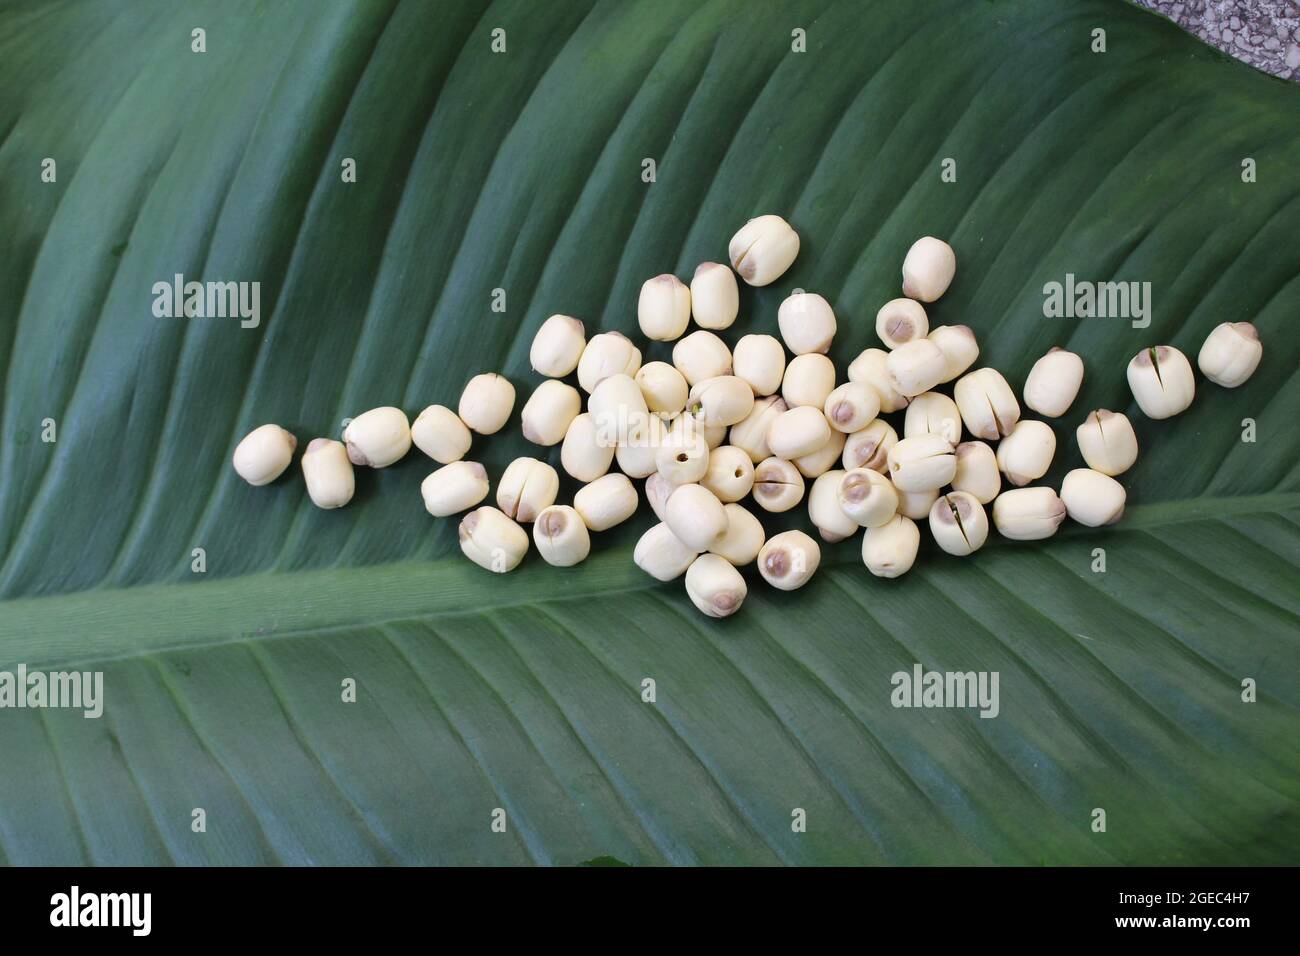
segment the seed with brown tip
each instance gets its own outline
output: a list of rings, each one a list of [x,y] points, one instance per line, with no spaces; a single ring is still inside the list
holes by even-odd
[[[761,575],[773,587],[786,591],[798,589],[808,582],[820,565],[820,547],[814,539],[800,530],[789,530],[776,535],[768,540],[758,554],[758,567]]]
[[[539,552],[547,563],[559,567],[573,566],[586,559],[590,551],[590,538],[587,527],[575,509],[564,505],[552,505],[541,512],[534,523],[533,538]]]
[[[952,492],[936,499],[929,513],[929,525],[936,543],[947,553],[958,556],[969,555],[984,545],[988,534],[988,520],[982,504],[971,494],[963,492]]]
[[[805,485],[803,477],[791,462],[772,456],[756,466],[753,496],[756,502],[767,511],[774,513],[785,512],[796,506],[804,496]]]

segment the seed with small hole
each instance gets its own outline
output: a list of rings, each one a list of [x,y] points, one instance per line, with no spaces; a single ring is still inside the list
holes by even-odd
[[[564,505],[552,505],[541,512],[534,523],[533,538],[540,554],[547,563],[559,567],[567,567],[575,565],[586,559],[590,551],[590,538],[587,527],[575,509]]]
[[[294,435],[277,424],[265,424],[253,430],[240,441],[235,450],[232,459],[233,466],[239,476],[253,486],[262,486],[274,481],[290,465],[297,441]]]
[[[703,429],[691,418],[683,416],[677,419],[669,430],[665,440],[656,451],[656,470],[674,486],[697,482],[706,474],[711,453]]]
[[[711,491],[724,503],[737,502],[749,495],[754,481],[754,466],[748,454],[742,449],[732,445],[723,445],[710,451],[706,473],[699,480],[702,485]]]

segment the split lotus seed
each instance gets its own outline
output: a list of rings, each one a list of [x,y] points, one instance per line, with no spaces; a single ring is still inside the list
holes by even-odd
[[[783,513],[793,508],[803,499],[805,488],[804,478],[792,463],[783,459],[771,457],[756,465],[753,492],[756,502],[767,511],[773,513]]]
[[[1138,454],[1138,443],[1132,424],[1125,414],[1098,408],[1076,429],[1076,438],[1083,457],[1090,468],[1108,476],[1114,476],[1122,473],[1132,466]]]
[[[1195,394],[1194,375],[1186,356],[1176,348],[1162,345],[1142,350],[1130,362],[1127,369],[1127,378],[1134,398],[1142,410],[1150,419],[1161,420],[1179,414],[1190,406]]]
[[[968,431],[977,438],[993,441],[1009,434],[1020,418],[1020,407],[1010,386],[1002,375],[994,369],[986,367],[969,373],[959,379],[954,387],[954,398]]]
[[[785,220],[775,215],[764,215],[748,221],[730,240],[728,250],[731,267],[751,286],[767,286],[786,272],[797,256],[800,244],[799,236]]]
[[[410,427],[405,413],[394,407],[381,407],[360,414],[349,422],[342,435],[350,459],[354,465],[382,468],[391,465],[406,455],[410,448],[412,440]]]
[[[530,457],[521,457],[514,460],[505,470],[498,484],[496,498],[498,508],[509,517],[522,523],[532,523],[543,510],[554,504],[559,490],[559,478],[554,468],[549,464]]]
[[[691,600],[700,611],[711,617],[727,617],[739,610],[747,594],[747,587],[744,579],[733,565],[720,556],[712,554],[700,554],[686,571],[686,591]]]
[[[933,537],[941,549],[950,554],[957,556],[969,555],[984,545],[988,534],[988,520],[982,504],[971,494],[963,492],[952,492],[936,499],[929,513],[929,524]]]
[[[909,492],[934,490],[950,483],[955,474],[956,462],[952,444],[941,435],[931,433],[903,439],[894,445],[888,453],[887,459],[891,479],[899,490]]]

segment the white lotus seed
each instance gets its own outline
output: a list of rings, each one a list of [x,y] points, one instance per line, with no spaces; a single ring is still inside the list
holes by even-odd
[[[808,495],[808,509],[810,521],[817,527],[822,538],[830,544],[849,537],[859,530],[858,522],[843,511],[839,499],[839,489],[846,472],[836,469],[826,472],[814,480]]]
[[[1254,373],[1262,358],[1262,345],[1256,327],[1249,322],[1221,323],[1208,336],[1198,354],[1198,365],[1204,375],[1214,383],[1227,388],[1234,388],[1244,383]]]
[[[458,412],[461,418],[471,430],[484,435],[494,434],[504,426],[509,417],[515,402],[515,389],[508,379],[496,373],[483,373],[473,377],[466,386],[460,398]]]
[[[586,483],[593,481],[608,472],[616,449],[613,444],[602,444],[596,420],[590,413],[582,413],[575,417],[567,429],[561,448],[561,463],[565,472],[579,481]]]
[[[592,392],[588,400],[588,411],[595,420],[599,442],[615,446],[626,443],[630,431],[635,425],[643,424],[648,411],[641,389],[633,378],[623,373],[619,373],[607,377],[600,382]]]
[[[847,437],[844,433],[832,429],[829,440],[818,449],[810,453],[795,458],[791,461],[805,478],[817,478],[839,463]]]
[[[697,267],[690,285],[691,308],[696,322],[703,329],[724,329],[730,327],[737,317],[739,305],[737,284],[735,275],[729,267],[720,263],[704,262]]]
[[[657,471],[657,457],[660,447],[666,443],[669,428],[659,416],[648,413],[634,417],[630,423],[625,442],[619,445],[615,451],[615,459],[620,470],[630,478],[645,478]]]
[[[1140,408],[1150,418],[1157,420],[1167,419],[1187,409],[1193,401],[1195,390],[1194,376],[1190,364],[1184,354],[1173,346],[1161,346],[1142,350],[1129,362],[1127,376],[1131,391]]]
[[[907,252],[902,269],[902,290],[905,296],[925,302],[933,302],[944,294],[954,277],[956,265],[955,253],[949,244],[937,238],[926,236],[914,242]]]
[[[645,281],[641,288],[638,303],[638,321],[641,331],[651,340],[670,341],[678,339],[685,331],[690,321],[691,309],[691,290],[673,274],[662,274]]]
[[[734,566],[723,558],[713,554],[701,554],[691,565],[687,571],[685,580],[687,593],[691,600],[701,612],[711,617],[720,618],[729,616],[739,610],[747,594],[747,587],[744,579]]]
[[[954,388],[954,398],[968,430],[975,437],[993,441],[1009,434],[1019,420],[1021,412],[1013,391],[1003,376],[993,368],[985,367],[969,373],[958,380]]]
[[[468,514],[460,523],[458,535],[462,552],[479,566],[496,573],[504,573],[513,570],[522,560],[528,549],[529,540],[527,532],[519,525],[494,507],[484,506]]]
[[[1034,364],[1026,380],[1023,393],[1025,404],[1033,410],[1047,417],[1058,417],[1066,412],[1075,399],[1081,386],[1084,374],[1083,360],[1076,354],[1057,347],[1051,349]]]
[[[673,366],[665,362],[655,361],[643,365],[636,374],[635,381],[640,388],[648,410],[669,417],[677,415],[684,409],[689,391],[689,384],[680,372]]]
[[[757,560],[760,573],[771,586],[784,591],[795,590],[805,585],[816,571],[820,563],[820,547],[814,539],[800,530],[790,530],[778,534],[769,539],[760,550]]]
[[[471,432],[456,413],[443,405],[430,405],[423,410],[410,427],[412,442],[425,454],[441,464],[447,464],[462,459],[472,444]]]
[[[973,332],[968,326],[962,325],[936,327],[929,333],[928,338],[937,346],[944,355],[947,366],[942,382],[946,383],[955,379],[967,371],[979,355],[979,348]]]
[[[890,350],[913,340],[926,337],[930,331],[927,315],[922,305],[911,298],[897,298],[886,303],[877,313],[875,328],[878,336]]]
[[[766,439],[767,433],[774,419],[788,409],[784,399],[774,395],[757,399],[749,415],[743,420],[732,426],[730,432],[730,443],[744,450],[755,464],[772,455]]]
[[[842,454],[842,460],[845,470],[865,467],[882,473],[887,470],[887,458],[889,451],[899,440],[897,433],[885,420],[877,418],[862,429],[848,436]]]
[[[721,425],[709,425],[707,424],[703,426],[703,432],[707,447],[711,450],[722,445],[726,442],[728,427]],[[682,416],[689,420],[691,416]]]
[[[836,370],[831,359],[819,353],[806,353],[794,357],[787,366],[782,386],[782,396],[790,407],[809,405],[822,409],[835,386]]]
[[[753,562],[757,557],[765,542],[765,532],[760,520],[738,503],[728,503],[723,506],[728,522],[727,528],[723,535],[711,545],[709,552],[720,556],[736,567],[741,567]]]
[[[748,221],[730,240],[728,252],[732,268],[751,286],[766,286],[784,274],[797,257],[800,243],[798,235],[784,218],[774,215],[764,215]]]
[[[771,335],[759,334],[744,335],[736,344],[732,355],[733,373],[748,382],[757,397],[771,395],[779,389],[785,373],[786,361],[784,349],[780,341]]]
[[[676,537],[685,545],[698,551],[707,551],[727,529],[727,519],[724,507],[714,494],[699,484],[684,484],[675,489],[669,497],[665,509],[665,521]]]
[[[752,493],[756,502],[767,511],[773,513],[780,513],[793,509],[803,498],[806,485],[801,474],[791,462],[775,457],[771,457],[755,466],[755,477]]]
[[[894,388],[887,373],[885,363],[889,353],[879,349],[866,349],[850,364],[847,374],[849,380],[870,385],[878,394],[882,413],[890,413],[905,408],[910,400]]]
[[[996,455],[998,466],[1012,485],[1023,486],[1043,476],[1050,467],[1056,448],[1056,439],[1053,430],[1044,422],[1033,420],[1020,420],[1012,432],[999,443]]]
[[[233,467],[239,476],[253,486],[262,486],[270,483],[280,476],[290,464],[297,442],[296,437],[281,426],[274,424],[265,424],[251,431],[237,445],[232,458]]]
[[[898,513],[914,521],[919,521],[927,518],[930,511],[939,495],[938,489],[928,489],[928,490],[912,492],[898,491]]]
[[[1126,415],[1098,408],[1076,429],[1076,438],[1083,457],[1090,468],[1108,476],[1114,476],[1122,473],[1132,466],[1138,454],[1138,443],[1133,427]]]
[[[904,437],[908,438],[930,433],[939,434],[954,445],[960,441],[962,428],[960,412],[955,402],[945,394],[937,392],[925,392],[914,397],[907,409],[904,419]]]
[[[950,483],[955,474],[956,462],[952,444],[941,435],[930,433],[901,440],[890,449],[887,457],[890,476],[894,484],[902,491],[927,491],[939,488]]]
[[[323,438],[314,438],[306,447],[301,463],[303,473],[309,495],[315,505],[323,509],[333,509],[345,506],[353,496],[355,488],[354,471],[343,443]]]
[[[774,456],[786,459],[796,458],[817,451],[831,438],[831,429],[820,407],[807,405],[788,409],[773,420],[766,436],[768,445]]]
[[[967,556],[982,547],[988,536],[988,519],[982,504],[971,494],[963,492],[952,492],[936,499],[929,513],[929,524],[932,535],[941,549],[954,556]]]
[[[507,516],[521,523],[532,523],[543,510],[554,504],[559,490],[559,477],[552,465],[530,457],[520,457],[511,462],[507,467],[498,483],[496,497],[497,506]]]
[[[607,530],[630,518],[636,511],[639,501],[637,492],[630,479],[625,474],[609,473],[582,488],[574,495],[574,507],[589,530],[598,532]]]
[[[666,582],[682,575],[696,559],[698,552],[689,548],[673,535],[667,524],[661,521],[645,532],[638,541],[634,550],[634,564],[657,580]]]
[[[641,351],[624,335],[616,330],[594,335],[584,349],[578,364],[577,375],[580,387],[589,395],[603,379],[611,375],[621,373],[634,377],[641,366]]]
[[[657,518],[662,522],[665,518],[667,501],[677,486],[663,474],[657,472],[646,478],[645,489],[646,499]]]
[[[377,468],[387,467],[404,457],[410,449],[412,439],[408,420],[404,412],[394,407],[380,407],[365,412],[352,419],[344,430],[342,437],[347,449],[350,460],[355,465]]]
[[[886,476],[868,468],[857,468],[845,473],[838,488],[839,505],[846,515],[862,527],[877,527],[890,521],[898,511],[899,498],[896,488]]]
[[[942,381],[947,372],[947,360],[936,344],[927,338],[920,338],[903,344],[888,354],[883,364],[891,387],[900,394],[909,398],[931,390]]]
[[[1052,536],[1066,517],[1066,507],[1053,489],[1045,487],[1034,487],[1009,490],[999,495],[993,503],[993,522],[1002,536],[1014,540],[1037,540]]]
[[[875,577],[896,578],[907,572],[913,566],[919,549],[920,537],[919,531],[913,520],[900,514],[882,526],[868,529],[864,532],[862,547],[862,558],[865,566]]]
[[[1126,502],[1126,492],[1123,486],[1112,477],[1090,469],[1079,468],[1068,472],[1061,487],[1060,497],[1070,518],[1088,527],[1095,527],[1112,524],[1122,517]]]
[[[698,481],[724,503],[738,502],[750,494],[754,480],[754,465],[749,456],[743,449],[730,445],[723,445],[710,451],[707,472]]]
[[[700,423],[710,428],[727,427],[744,420],[752,411],[755,401],[753,391],[745,381],[735,376],[725,375],[706,379],[693,386],[689,395],[686,412]]]
[[[781,336],[787,348],[796,355],[812,353],[825,353],[829,348],[837,330],[837,322],[832,308],[825,298],[815,293],[798,292],[785,299],[778,308],[778,323]]]
[[[564,505],[552,505],[538,514],[534,523],[533,538],[539,552],[547,563],[559,567],[568,567],[576,565],[586,559],[590,552],[590,537],[587,527],[575,509]]]
[[[674,486],[697,482],[707,473],[711,452],[702,429],[691,418],[684,416],[676,420],[669,429],[665,440],[656,451],[656,470]]]
[[[530,350],[530,365],[537,373],[550,378],[562,378],[572,373],[577,367],[586,345],[585,327],[582,321],[572,316],[557,314],[549,317],[539,328],[534,337]]]
[[[675,343],[672,354],[673,364],[685,379],[688,385],[692,387],[705,380],[717,377],[731,375],[733,362],[730,350],[721,338],[712,332],[705,330],[698,330]]]
[[[421,493],[427,512],[434,517],[445,517],[472,508],[484,499],[489,491],[489,482],[486,469],[479,463],[462,460],[445,465],[428,475],[421,484]]]
[[[522,433],[527,440],[535,444],[548,447],[561,442],[574,419],[582,412],[582,396],[574,387],[556,379],[550,379],[540,384],[532,393],[521,412]]]
[[[951,484],[953,490],[968,493],[982,504],[989,504],[997,497],[1001,489],[1001,473],[995,453],[989,445],[981,441],[971,441],[958,444],[954,449],[957,465]]]
[[[823,410],[829,424],[834,430],[847,434],[859,432],[876,419],[880,411],[879,394],[867,383],[849,381],[836,387],[825,400]]]

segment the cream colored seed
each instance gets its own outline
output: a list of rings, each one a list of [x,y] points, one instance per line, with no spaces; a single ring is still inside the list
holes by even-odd
[[[584,324],[576,317],[559,314],[549,317],[539,328],[534,337],[530,350],[530,365],[539,374],[552,378],[562,378],[572,373],[577,367],[586,345]]]
[[[584,483],[593,481],[608,472],[613,459],[615,448],[612,444],[602,444],[599,439],[598,427],[593,416],[584,412],[574,418],[566,432],[561,449],[561,463],[564,471],[572,477]]]
[[[1114,523],[1122,517],[1126,502],[1126,492],[1122,485],[1112,477],[1090,469],[1075,469],[1066,474],[1059,496],[1070,518],[1086,526],[1095,527]]]
[[[729,616],[739,610],[747,594],[747,587],[744,579],[731,563],[714,554],[700,554],[687,570],[685,582],[688,596],[701,612],[711,617],[720,618]]]
[[[1249,322],[1221,323],[1210,333],[1198,354],[1198,365],[1204,375],[1214,383],[1227,388],[1234,388],[1244,383],[1256,370],[1262,357],[1262,344],[1255,326]]]
[[[688,383],[681,373],[673,366],[665,362],[656,361],[645,364],[636,373],[635,380],[641,391],[648,410],[666,416],[675,416],[684,409],[689,391]]]
[[[749,220],[729,241],[729,259],[732,267],[746,283],[752,286],[766,286],[786,272],[797,256],[800,244],[798,235],[784,218],[774,215],[765,215]]]
[[[948,382],[957,378],[969,369],[979,355],[979,348],[972,330],[966,325],[939,326],[929,333],[928,338],[937,346],[944,355],[947,367],[942,382]]]
[[[577,374],[580,387],[589,395],[603,379],[611,375],[620,373],[635,376],[641,365],[641,352],[623,333],[612,331],[595,335],[588,342],[578,363]]]
[[[738,313],[738,289],[735,275],[729,267],[720,263],[704,262],[697,267],[690,285],[692,311],[696,322],[703,329],[724,329],[733,325]]]
[[[706,330],[697,330],[676,343],[672,352],[673,364],[691,387],[705,380],[721,376],[731,375],[733,362],[731,353],[723,340],[715,334]]]
[[[784,400],[777,395],[756,399],[753,409],[746,418],[732,426],[730,432],[730,443],[746,452],[754,464],[772,455],[766,439],[767,433],[774,419],[788,409]]]
[[[926,337],[929,332],[929,324],[925,310],[918,302],[909,298],[898,298],[888,302],[877,312],[875,328],[878,336],[888,348],[893,349],[912,340]]]
[[[1090,468],[1108,476],[1114,476],[1122,473],[1132,466],[1138,454],[1138,442],[1132,425],[1125,414],[1099,409],[1091,413],[1088,417],[1076,430],[1076,438],[1083,457]]]
[[[759,334],[744,335],[737,343],[733,351],[732,361],[734,374],[747,382],[757,396],[771,395],[779,390],[785,373],[786,361],[784,349],[780,341],[771,335]]]
[[[496,573],[503,573],[513,570],[522,560],[528,549],[529,537],[522,527],[494,507],[484,506],[468,514],[460,523],[458,535],[462,552],[481,567]]]
[[[594,418],[600,443],[615,446],[625,443],[628,439],[629,432],[634,426],[643,422],[648,410],[640,388],[632,377],[621,372],[603,379],[591,393],[588,402],[588,411]]]
[[[891,383],[885,365],[889,353],[879,349],[865,349],[849,366],[847,376],[850,381],[866,383],[876,390],[880,403],[881,413],[890,413],[905,408],[909,402],[908,398],[897,391]]]
[[[825,298],[818,294],[798,292],[788,297],[780,305],[778,311],[778,323],[781,336],[789,350],[796,355],[812,353],[825,353],[829,348],[837,330],[836,319],[832,308]]]
[[[969,373],[958,380],[954,388],[954,398],[967,428],[974,437],[992,441],[1009,434],[1019,420],[1021,412],[1013,391],[1003,376],[997,370],[986,367]]]
[[[822,409],[835,386],[836,372],[832,360],[819,353],[807,353],[794,357],[787,366],[782,386],[782,396],[790,407],[809,405]]]
[[[727,520],[724,507],[714,494],[699,484],[685,484],[675,489],[669,497],[665,509],[665,521],[676,537],[685,545],[698,551],[707,551],[726,530]]]
[[[801,406],[789,409],[772,420],[766,437],[768,445],[774,456],[786,459],[798,458],[816,451],[830,441],[831,429],[820,407]]]
[[[847,436],[842,432],[831,430],[829,440],[818,449],[810,453],[795,458],[791,461],[805,478],[816,478],[837,465],[840,461]]]
[[[574,495],[574,507],[590,530],[598,532],[607,530],[625,521],[635,513],[639,500],[635,487],[626,475],[618,473],[609,473],[583,487]]]
[[[838,494],[839,505],[845,514],[861,527],[877,527],[886,523],[897,513],[899,501],[897,490],[887,477],[871,469],[859,468],[845,473],[839,485]]]
[[[927,491],[939,488],[950,483],[955,474],[956,462],[952,444],[940,435],[926,434],[901,440],[891,448],[888,454],[888,465],[892,481],[901,491]]]
[[[615,459],[620,470],[630,478],[645,478],[657,471],[657,457],[660,447],[667,442],[668,427],[659,416],[647,413],[634,418],[630,423],[626,441],[618,446],[615,452]]]
[[[698,552],[685,546],[662,521],[646,531],[639,539],[634,550],[634,564],[659,581],[669,581],[681,576],[697,558]]]
[[[801,474],[791,462],[771,456],[755,467],[755,480],[752,492],[756,502],[767,511],[773,513],[782,513],[795,507],[803,498],[806,485]]]
[[[926,337],[905,343],[886,355],[884,366],[891,387],[900,394],[909,398],[930,390],[942,381],[947,371],[947,360],[938,347]]]
[[[954,450],[957,464],[951,485],[954,490],[970,494],[982,504],[988,504],[996,498],[1001,488],[1001,474],[995,453],[989,445],[981,441],[969,441],[957,445]]]
[[[753,562],[757,557],[765,541],[765,532],[760,520],[738,503],[728,503],[723,506],[728,522],[727,528],[723,535],[709,548],[709,552],[720,556],[736,567],[741,567]]]
[[[957,556],[969,555],[984,545],[988,534],[988,519],[982,504],[971,494],[963,492],[952,492],[936,499],[929,513],[929,523],[932,535],[941,549],[950,554]]]
[[[559,567],[569,567],[584,561],[590,553],[590,535],[581,517],[574,508],[563,505],[552,505],[541,512],[534,523],[533,538],[540,554],[547,563]]]
[[[707,447],[711,450],[722,445],[726,442],[728,427],[721,425],[703,425],[703,432]]]
[[[674,486],[697,482],[706,474],[711,453],[702,429],[689,417],[680,417],[668,431],[667,439],[656,452],[656,470]]]
[[[661,521],[665,520],[667,501],[677,486],[669,479],[657,471],[646,479],[645,488],[646,499],[657,518]]]
[[[925,302],[933,302],[944,294],[954,277],[956,265],[955,254],[950,245],[937,238],[927,236],[919,239],[908,249],[902,269],[903,284],[902,289],[905,296]]]
[[[809,518],[825,541],[832,543],[842,540],[857,532],[859,524],[842,510],[839,500],[839,489],[846,472],[836,469],[826,472],[814,480],[808,495],[808,506]]]
[[[795,590],[805,585],[816,571],[820,563],[820,547],[814,539],[800,530],[790,530],[775,535],[764,544],[757,557],[759,572],[771,586],[784,591]]]
[[[340,442],[322,438],[314,438],[306,447],[301,464],[309,496],[315,505],[323,509],[333,509],[345,506],[353,497],[355,486],[353,467],[347,455],[345,446]]]
[[[479,463],[462,460],[445,465],[427,476],[421,484],[421,493],[426,510],[434,517],[445,517],[472,508],[484,499],[490,490],[486,469]]]
[[[849,381],[838,386],[829,394],[824,403],[823,410],[829,424],[834,430],[847,434],[858,432],[875,420],[880,411],[879,396],[875,389],[865,383]]]
[[[1142,410],[1150,419],[1161,420],[1177,415],[1189,407],[1195,395],[1194,377],[1190,364],[1184,354],[1176,348],[1164,345],[1142,350],[1130,362],[1127,369],[1127,377],[1133,396]]]
[[[1023,393],[1025,404],[1033,410],[1047,417],[1058,417],[1066,412],[1075,399],[1081,386],[1084,374],[1083,360],[1076,354],[1059,348],[1052,348],[1034,364],[1026,380]]]
[[[504,426],[509,417],[515,403],[515,388],[505,377],[495,373],[483,373],[472,378],[466,386],[460,398],[458,413],[468,427],[479,434],[488,435],[496,433]]]
[[[530,457],[520,457],[511,462],[502,475],[497,487],[496,500],[498,508],[509,517],[522,523],[531,523],[544,510],[554,504],[559,490],[559,477],[552,465]]]
[[[542,383],[533,392],[521,412],[522,433],[528,441],[548,448],[562,441],[574,419],[582,412],[582,398],[577,389],[559,380],[551,379]]]
[[[1014,540],[1037,540],[1052,536],[1066,517],[1066,507],[1053,489],[1045,487],[1034,487],[1009,490],[999,495],[993,503],[993,522],[1002,536]]]
[[[703,380],[692,387],[688,400],[686,413],[708,428],[723,427],[722,437],[725,438],[725,428],[744,420],[752,411],[754,404],[754,395],[748,384],[736,376],[724,375]]]
[[[239,442],[232,456],[232,464],[238,475],[253,486],[262,486],[270,483],[280,476],[290,464],[297,442],[296,437],[281,426],[274,424],[265,424],[251,431]]]
[[[960,441],[962,428],[960,412],[955,402],[946,395],[938,392],[925,392],[916,396],[908,406],[904,419],[904,437],[908,438],[931,433],[942,435],[945,439],[954,444]]]
[[[846,470],[863,467],[882,472],[888,469],[888,452],[899,440],[897,433],[885,420],[877,418],[862,429],[848,436],[842,454],[842,462]]]
[[[363,413],[350,421],[342,435],[351,462],[356,465],[378,468],[386,467],[405,457],[411,446],[411,432],[405,412],[393,407],[380,407]]]
[[[1056,439],[1053,430],[1044,422],[1033,420],[1020,420],[1012,432],[999,443],[996,455],[998,466],[1012,485],[1023,486],[1043,476],[1050,467],[1056,448]]]
[[[929,489],[924,491],[910,492],[898,491],[899,500],[898,513],[914,521],[919,521],[927,518],[930,511],[939,495],[938,489]]]
[[[883,526],[867,529],[864,533],[862,547],[862,558],[865,566],[875,577],[896,578],[907,572],[913,566],[919,549],[920,537],[919,531],[914,521],[900,513]]]
[[[750,494],[754,480],[754,466],[748,454],[737,446],[723,445],[710,451],[707,471],[699,482],[718,497],[723,503],[738,502]]]
[[[662,274],[644,282],[641,288],[638,303],[638,320],[641,331],[651,340],[670,341],[678,339],[685,331],[689,324],[691,312],[691,290],[673,274]]]
[[[422,411],[410,427],[412,442],[425,454],[441,464],[447,464],[462,459],[472,444],[471,432],[456,413],[441,405],[430,405]]]

